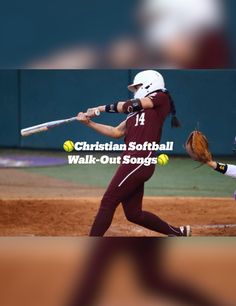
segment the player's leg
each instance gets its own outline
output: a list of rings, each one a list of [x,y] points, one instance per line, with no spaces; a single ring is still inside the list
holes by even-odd
[[[96,304],[95,302],[101,290],[104,280],[109,269],[118,254],[124,250],[123,244],[123,238],[116,239],[112,238],[110,239],[102,239],[94,240],[91,246],[91,250],[88,252],[86,261],[81,270],[81,265],[78,266],[78,279],[79,280],[75,279],[75,285],[72,291],[72,295],[69,299],[67,306],[91,306]],[[126,242],[124,246],[127,244]]]
[[[131,222],[160,233],[165,235],[172,236],[187,236],[187,232],[184,228],[176,227],[169,224],[154,214],[146,211],[142,211],[142,205],[144,189],[144,182],[128,197],[122,201],[122,205],[127,219]]]
[[[152,165],[147,171],[147,167],[140,167],[136,165],[121,165],[118,169],[107,189],[102,199],[100,207],[98,212],[96,216],[90,232],[90,236],[103,236],[108,229],[111,224],[115,210],[120,203],[137,189],[137,188],[141,183],[149,178],[153,174],[154,168]]]
[[[119,198],[116,194],[112,192],[110,186],[109,186],[102,199],[99,210],[96,216],[89,235],[92,236],[103,236],[110,226],[112,222],[113,216],[116,209],[120,202]]]
[[[165,267],[166,259],[166,240],[160,239],[141,238],[141,240],[139,244],[132,254],[132,258],[136,268],[138,278],[140,279],[142,288],[148,290],[153,293],[157,293],[167,297],[175,303],[194,306],[213,306],[226,305],[223,303],[214,297],[203,292],[198,287],[188,283],[187,280],[181,279],[177,279],[175,275],[171,275],[170,271],[167,272]]]

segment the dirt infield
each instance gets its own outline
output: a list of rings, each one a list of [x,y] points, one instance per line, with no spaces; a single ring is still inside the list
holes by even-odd
[[[8,199],[0,201],[0,236],[10,236],[30,235],[35,236],[82,236],[87,235],[98,208],[100,200],[98,197],[87,197],[85,198],[63,199],[22,199],[20,200]],[[148,210],[157,214],[164,219],[173,224],[179,225],[184,224],[191,224],[193,227],[193,235],[200,236],[236,236],[236,227],[234,227],[236,210],[235,202],[230,199],[194,198],[170,198],[146,197],[144,200],[144,209]],[[123,211],[120,206],[116,212],[112,225],[107,234],[110,236],[156,236],[156,233],[130,223],[125,219]],[[228,228],[222,228],[224,224],[232,225]]]
[[[47,177],[39,174],[25,172],[21,170],[9,169],[3,169],[0,174],[0,236],[83,236],[88,234],[90,228],[98,208],[104,189],[87,186]],[[198,236],[236,236],[236,204],[234,200],[229,198],[173,197],[145,197],[143,205],[144,209],[151,211],[167,221],[175,225],[189,224],[193,226],[193,235]],[[122,208],[120,206],[116,212],[112,225],[107,234],[110,236],[158,236],[155,232],[150,231],[128,222],[125,218]]]

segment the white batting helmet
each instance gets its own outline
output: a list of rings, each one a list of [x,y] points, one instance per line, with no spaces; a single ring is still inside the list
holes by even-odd
[[[163,76],[158,72],[153,70],[146,70],[137,74],[134,79],[133,84],[129,85],[128,88],[130,91],[134,93],[134,98],[136,99],[140,99],[145,97],[149,94],[158,90],[165,89],[165,84]]]

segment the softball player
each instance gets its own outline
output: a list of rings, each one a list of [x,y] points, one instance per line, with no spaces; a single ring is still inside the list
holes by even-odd
[[[169,114],[172,114],[172,127],[178,127],[180,125],[176,116],[176,111],[174,103],[169,93],[165,88],[164,80],[161,74],[152,70],[148,70],[139,73],[135,76],[133,84],[127,88],[134,93],[134,99],[130,100],[97,107],[87,110],[87,117],[84,112],[78,114],[77,119],[89,127],[102,134],[110,137],[117,138],[125,137],[125,142],[128,149],[129,142],[135,142],[142,145],[145,141],[160,143],[163,125],[166,118]],[[103,236],[111,225],[114,213],[119,204],[122,203],[125,215],[129,221],[162,234],[170,236],[191,236],[191,226],[185,226],[177,227],[170,225],[152,213],[142,210],[142,204],[145,182],[150,179],[154,172],[155,168],[154,164],[147,166],[143,163],[139,164],[122,164],[122,162],[109,185],[102,199],[100,207],[90,232],[90,236]],[[101,112],[116,113],[123,113],[127,114],[127,118],[116,127],[95,123],[89,119],[94,116],[96,108]],[[129,151],[127,150],[123,153],[122,158],[126,155],[134,157],[150,158],[155,156],[155,151]]]

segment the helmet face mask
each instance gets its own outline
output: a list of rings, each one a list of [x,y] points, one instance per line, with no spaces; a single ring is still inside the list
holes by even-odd
[[[140,88],[141,88],[143,84],[136,84],[138,85],[134,85],[132,90],[131,90],[134,94],[135,95]]]
[[[162,76],[159,72],[152,70],[147,70],[141,72],[136,75],[134,79],[133,84],[129,85],[128,88],[130,91],[134,93],[134,97],[135,99],[139,99],[143,98],[147,96],[151,93],[161,89],[165,90],[165,85],[164,80]]]
[[[143,85],[142,83],[138,84],[134,84],[136,83],[133,84],[129,86],[129,90],[134,94],[134,99],[138,99],[143,98],[142,93],[142,89]]]

